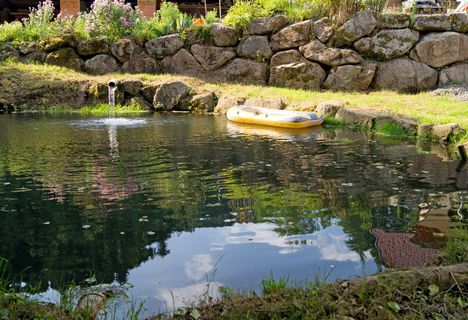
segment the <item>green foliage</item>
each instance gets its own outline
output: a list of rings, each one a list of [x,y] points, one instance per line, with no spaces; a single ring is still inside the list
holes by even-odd
[[[386,1],[380,0],[369,0],[365,1],[351,0],[339,1],[341,0],[297,0],[293,2],[289,0],[241,0],[236,2],[229,10],[223,22],[237,29],[246,29],[252,18],[267,17],[278,15],[283,15],[293,21],[300,21],[313,18],[318,19],[324,17],[331,17],[336,24],[341,24],[347,20],[351,15],[360,10],[371,10],[377,12],[382,12]]]
[[[278,290],[285,289],[287,286],[289,282],[289,277],[281,277],[277,280],[276,280],[273,275],[271,271],[268,276],[261,280],[261,284],[263,293],[266,294],[271,293]]]
[[[468,230],[459,228],[458,231],[458,237],[450,238],[448,239],[445,250],[446,254],[446,258],[449,263],[459,263],[468,261]]]
[[[209,26],[220,21],[218,17],[217,16],[217,12],[216,10],[212,10],[208,12],[207,12],[206,16],[202,17],[202,18],[204,25]]]

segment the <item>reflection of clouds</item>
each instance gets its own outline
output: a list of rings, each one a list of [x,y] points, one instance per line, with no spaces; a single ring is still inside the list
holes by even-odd
[[[262,243],[267,244],[281,248],[296,247],[287,243],[288,238],[280,236],[273,230],[276,225],[265,223],[258,224],[250,223],[245,224],[236,224],[229,228],[224,228],[226,234],[223,239],[216,244],[218,247],[221,243],[233,245],[234,244],[256,243],[258,244]]]
[[[206,254],[197,255],[193,256],[191,260],[185,263],[185,272],[189,278],[195,280],[199,280],[205,276],[211,271],[213,270],[213,259],[210,255]]]
[[[225,245],[234,245],[251,243],[266,244],[279,248],[278,254],[293,254],[299,252],[303,245],[293,240],[306,240],[307,244],[318,248],[321,254],[321,258],[325,260],[332,260],[341,262],[345,261],[360,262],[360,256],[355,252],[349,249],[346,244],[348,237],[340,227],[335,226],[329,227],[323,230],[307,235],[283,237],[279,235],[274,231],[275,225],[267,223],[256,224],[252,223],[246,224],[237,224],[228,228],[222,228],[218,234],[217,241],[213,242],[211,251],[221,251]]]
[[[173,307],[175,309],[189,305],[195,302],[204,297],[210,297],[215,299],[220,297],[219,289],[224,285],[218,282],[204,282],[206,281],[178,288],[173,288],[169,289],[165,288],[157,289],[155,294],[155,298],[165,302],[168,309],[170,309],[166,311],[173,311]]]
[[[332,260],[341,262],[346,261],[351,261],[356,262],[360,261],[360,256],[355,252],[349,249],[346,245],[347,235],[340,230],[341,234],[336,234],[326,230],[313,233],[313,238],[311,244],[319,248],[321,253],[321,258],[327,260]]]

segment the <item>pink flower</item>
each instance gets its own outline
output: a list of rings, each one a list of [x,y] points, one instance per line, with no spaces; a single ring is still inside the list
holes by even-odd
[[[132,21],[129,18],[121,16],[119,20],[122,25],[126,26],[130,26],[132,25]]]

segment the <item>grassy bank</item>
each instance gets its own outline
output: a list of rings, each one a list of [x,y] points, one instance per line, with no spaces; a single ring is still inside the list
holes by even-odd
[[[310,91],[226,82],[221,79],[207,79],[175,75],[156,75],[142,74],[138,75],[112,74],[101,76],[91,76],[60,67],[9,62],[0,63],[0,85],[3,89],[0,93],[0,101],[8,101],[9,96],[25,96],[25,89],[37,94],[41,89],[47,97],[47,90],[52,95],[57,94],[56,86],[61,86],[61,90],[67,90],[67,82],[86,83],[106,82],[112,78],[121,79],[137,78],[149,84],[169,80],[181,80],[200,91],[214,91],[220,96],[226,96],[270,99],[281,98],[290,106],[312,110],[318,103],[330,100],[341,100],[348,103],[348,107],[358,109],[375,109],[381,111],[389,111],[393,113],[414,118],[424,124],[443,124],[457,122],[463,129],[468,130],[468,115],[466,111],[468,107],[468,103],[458,101],[452,96],[433,96],[429,93],[408,94],[386,91],[365,93],[321,91]],[[60,109],[56,106],[49,106],[22,105],[21,110],[44,110],[48,108]],[[93,109],[85,108],[88,112]]]

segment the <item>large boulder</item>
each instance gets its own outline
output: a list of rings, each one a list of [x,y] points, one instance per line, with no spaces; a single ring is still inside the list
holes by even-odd
[[[290,49],[292,50],[282,51],[278,52],[273,55],[270,61],[270,67],[273,67],[281,65],[299,62],[307,62],[308,60],[303,57],[301,53],[298,50],[294,49]]]
[[[304,56],[306,58],[310,60],[319,62],[328,65],[333,66],[337,66],[347,64],[360,64],[363,60],[361,56],[353,50],[347,49],[330,48],[318,40],[314,40],[306,45],[300,47],[299,50]]]
[[[211,29],[211,33],[214,42],[216,46],[223,47],[231,47],[237,45],[239,41],[240,36],[240,32],[233,28],[223,25],[219,23],[214,23]]]
[[[359,53],[376,59],[383,60],[390,59],[402,56],[411,50],[417,42],[419,38],[419,33],[408,29],[397,29],[393,30],[383,30],[379,32],[374,36],[370,38],[363,38],[354,43],[354,47]]]
[[[71,34],[63,34],[63,35],[55,37],[49,40],[43,45],[45,50],[48,51],[54,51],[58,49],[63,48],[69,47],[74,48],[77,46],[78,42],[75,36]]]
[[[439,85],[443,86],[450,84],[461,84],[468,85],[468,62],[461,62],[463,63],[458,63],[444,69],[440,72],[439,79]]]
[[[244,104],[247,106],[251,106],[256,107],[273,109],[282,110],[286,108],[286,105],[282,98],[278,98],[272,99],[254,98],[250,98],[246,100],[245,100]]]
[[[32,62],[43,63],[45,62],[47,57],[47,53],[43,51],[32,51],[21,57],[21,60],[25,62]]]
[[[311,62],[301,62],[277,66],[270,69],[270,79],[269,81],[270,85],[301,89],[316,90],[320,88],[327,74],[319,64]]]
[[[375,116],[373,112],[351,109],[345,108],[341,108],[336,112],[335,119],[343,122],[349,125],[358,127],[371,129],[375,121]]]
[[[88,88],[86,104],[89,105],[104,104],[108,104],[109,100],[108,91],[109,89],[107,85],[103,83],[94,83]],[[117,90],[115,93],[115,103],[120,105],[124,104],[124,95],[122,91]]]
[[[164,58],[161,63],[163,72],[174,73],[191,74],[201,72],[203,71],[203,69],[195,58],[185,49],[182,49],[174,55],[169,57]]]
[[[441,33],[431,33],[423,37],[410,54],[411,58],[436,68],[445,66],[457,62],[463,61],[468,59],[468,35],[455,32],[445,32]]]
[[[226,77],[231,80],[243,81],[252,82],[259,82],[264,83],[267,77],[267,64],[262,62],[258,62],[246,59],[236,58],[222,70],[222,74]]]
[[[48,64],[54,65],[61,66],[79,71],[81,70],[83,65],[83,61],[76,53],[74,49],[70,48],[63,48],[48,54],[45,61]]]
[[[137,48],[137,46],[133,40],[124,38],[120,39],[111,46],[111,51],[114,56],[115,57],[122,63],[128,61],[132,56]]]
[[[21,43],[18,45],[18,49],[22,55],[25,55],[29,53],[42,50],[41,46],[38,43],[34,42],[29,42],[27,43]]]
[[[401,29],[408,28],[410,27],[411,19],[409,15],[407,14],[382,14],[379,19],[378,24],[378,28],[381,29]]]
[[[138,95],[141,91],[143,87],[143,84],[141,80],[137,79],[125,79],[127,80],[123,80],[120,84],[119,87],[122,91],[131,95],[134,96]]]
[[[413,27],[414,30],[425,32],[438,31],[446,31],[451,30],[451,24],[448,16],[444,14],[432,14],[428,15],[416,15],[415,20]]]
[[[0,47],[0,61],[8,59],[16,60],[20,57],[20,53],[14,47],[10,45],[5,45]]]
[[[348,45],[359,39],[372,33],[377,25],[377,21],[372,12],[368,11],[361,11],[356,13],[353,17],[337,29],[332,39],[333,44],[339,47]]]
[[[238,52],[239,56],[261,61],[269,60],[273,53],[269,45],[268,38],[267,36],[261,36],[256,35],[252,36],[249,36],[241,40],[241,41],[238,47]]]
[[[87,40],[80,42],[77,48],[77,53],[81,56],[91,56],[99,54],[105,54],[109,52],[109,42],[107,37],[103,36],[99,37],[94,37],[88,40]]]
[[[218,100],[217,105],[214,110],[214,113],[217,113],[225,115],[230,108],[236,106],[244,104],[246,98],[242,98],[230,96],[223,96]]]
[[[315,111],[321,115],[334,118],[339,109],[343,108],[348,104],[344,101],[340,100],[327,100],[329,101],[325,101],[318,104]]]
[[[147,110],[151,111],[154,110],[153,105],[147,101],[144,97],[140,96],[134,96],[127,100],[128,102],[125,104],[128,105],[135,106],[141,108],[139,109]]]
[[[405,58],[399,58],[379,64],[374,81],[374,87],[377,89],[386,89],[402,91],[418,91],[433,88],[437,83],[438,75],[436,70],[433,69],[422,63]]]
[[[159,62],[155,59],[146,53],[146,52],[141,46],[136,46],[136,47],[128,61],[124,62],[121,68],[121,72],[126,73],[133,73],[131,74],[140,73],[145,73],[156,74],[161,72],[161,67]]]
[[[149,41],[144,45],[148,53],[155,58],[163,58],[167,56],[172,56],[177,52],[184,46],[184,42],[179,34],[173,34],[164,36]]]
[[[163,110],[170,111],[176,108],[182,100],[188,96],[191,90],[192,89],[181,81],[175,81],[161,84],[157,89],[155,93],[153,101],[153,105],[156,110]]]
[[[452,31],[467,33],[468,31],[468,13],[452,13],[450,14],[449,15],[449,19],[451,23],[451,27]]]
[[[235,58],[236,56],[235,50],[232,48],[224,47],[208,46],[195,44],[191,46],[191,51],[194,57],[200,64],[205,70],[212,71],[218,69],[223,66],[228,62]]]
[[[155,59],[148,55],[140,55],[131,57],[128,61],[124,62],[121,68],[121,72],[134,74],[139,73],[143,73],[156,74],[161,73],[161,68],[159,63]]]
[[[296,23],[289,26],[272,35],[271,40],[270,46],[273,51],[277,51],[287,49],[296,48],[307,43],[312,39],[314,35],[313,24],[312,20],[307,20],[302,22]]]
[[[153,101],[154,97],[157,90],[160,86],[160,84],[156,84],[158,85],[149,85],[144,87],[140,90],[140,94],[148,101],[154,102]]]
[[[275,17],[253,18],[250,23],[247,27],[247,33],[253,35],[263,35],[272,33],[277,31],[281,29],[288,24],[288,19],[283,16],[273,16]]]
[[[84,67],[86,72],[90,74],[98,75],[102,75],[108,73],[116,72],[119,66],[116,60],[113,56],[106,54],[99,54],[90,59],[86,60]]]
[[[324,83],[324,88],[332,90],[351,91],[364,91],[368,89],[374,77],[376,68],[376,63],[363,63],[363,65],[347,65],[335,67],[331,70],[327,78]]]
[[[452,137],[455,137],[461,133],[461,129],[457,123],[448,123],[450,124],[434,125],[420,125],[418,128],[418,135],[424,138],[428,138],[432,140],[438,140],[444,143],[449,142]]]
[[[213,112],[215,108],[217,105],[217,98],[215,94],[211,92],[206,92],[208,93],[204,93],[198,94],[192,97],[189,103],[190,109],[191,111],[199,113]]]
[[[326,43],[331,37],[332,36],[334,31],[330,19],[326,17],[314,22],[313,26],[315,35],[322,43]]]

